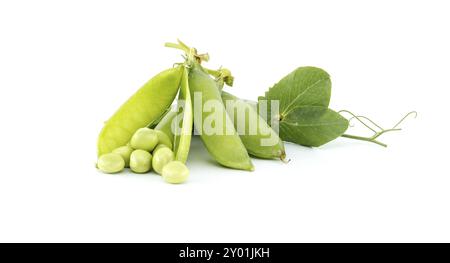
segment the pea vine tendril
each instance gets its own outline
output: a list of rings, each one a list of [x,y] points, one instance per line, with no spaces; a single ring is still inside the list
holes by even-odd
[[[347,110],[342,110],[338,113],[346,113],[352,116],[349,120],[349,124],[354,118],[358,121],[363,125],[374,133],[372,136],[368,137],[346,134],[341,135],[341,137],[358,140],[370,142],[377,144],[384,147],[387,147],[387,144],[381,142],[377,139],[382,135],[389,132],[396,131],[400,131],[402,128],[398,128],[402,122],[410,116],[418,117],[416,111],[412,111],[408,113],[391,128],[387,129],[383,128],[379,125],[367,117],[360,115],[356,115],[351,112]]]

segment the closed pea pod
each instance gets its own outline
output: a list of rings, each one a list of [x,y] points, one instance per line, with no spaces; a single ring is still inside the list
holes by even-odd
[[[243,144],[224,108],[219,90],[215,82],[208,74],[204,72],[200,65],[194,63],[189,74],[189,84],[191,95],[194,99],[194,123],[197,130],[200,134],[203,142],[211,156],[220,164],[230,168],[246,170],[254,170],[253,165]],[[205,129],[205,121],[218,116],[217,120],[222,122],[222,126],[217,129],[220,134],[211,133]],[[208,112],[203,109],[207,103],[215,103],[215,109]],[[202,107],[196,107],[199,103]]]
[[[252,105],[228,93],[223,91],[222,96],[227,111],[234,123],[234,125],[238,132],[243,143],[250,154],[258,158],[271,159],[277,158],[284,160],[286,156],[283,142],[278,135],[257,112]]]
[[[147,125],[160,117],[172,103],[178,91],[182,72],[182,67],[176,67],[164,71],[156,75],[139,89],[131,98],[127,100],[105,124],[99,136],[97,145],[98,149],[98,155],[111,152],[114,149],[127,143],[136,130]]]

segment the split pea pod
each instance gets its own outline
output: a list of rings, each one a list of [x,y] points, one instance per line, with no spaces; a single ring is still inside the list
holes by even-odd
[[[183,103],[183,107],[179,109],[182,110],[182,121],[181,119],[182,126],[178,134],[175,134],[174,142],[174,146],[175,160],[184,163],[186,163],[188,156],[191,141],[193,125],[193,111],[192,106],[191,95],[189,89],[189,82],[188,75],[189,77],[188,69],[184,68],[181,82],[181,86],[179,98],[179,103]],[[177,119],[177,124],[179,124],[178,117]]]
[[[273,159],[277,158],[284,160],[286,155],[285,154],[284,144],[277,134],[256,111],[253,106],[229,93],[222,91],[222,98],[229,116],[232,120],[236,129],[239,134],[242,141],[250,155],[260,158],[269,159]]]
[[[108,153],[119,146],[126,145],[136,130],[146,126],[160,117],[172,103],[179,89],[183,67],[179,67],[168,69],[156,75],[145,84],[117,110],[115,114],[106,122],[99,136],[97,145],[99,156],[105,153]]]
[[[178,113],[178,112],[173,109],[172,109],[168,112],[167,112],[155,128],[155,130],[159,130],[163,132],[170,138],[172,144],[173,146],[174,140],[174,134],[172,128],[172,123],[173,121],[176,117]]]
[[[255,170],[246,149],[235,129],[233,124],[228,116],[223,104],[220,92],[215,81],[196,63],[193,63],[189,73],[189,86],[192,97],[194,101],[194,124],[201,137],[204,144],[211,156],[220,164],[230,168],[246,170]]]

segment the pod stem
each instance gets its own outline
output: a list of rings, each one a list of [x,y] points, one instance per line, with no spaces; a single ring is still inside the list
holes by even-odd
[[[374,133],[372,136],[368,137],[346,134],[341,135],[341,137],[358,140],[370,142],[377,144],[384,147],[388,145],[377,140],[377,138],[384,134],[388,132],[395,131],[400,131],[401,129],[397,127],[408,117],[411,115],[414,115],[414,118],[417,117],[417,112],[415,111],[410,112],[407,114],[390,129],[385,129],[380,126],[370,119],[364,116],[356,115],[351,112],[347,110],[342,110],[338,113],[346,113],[352,116],[349,120],[349,122],[354,119],[358,120],[363,125]],[[366,123],[367,120],[370,124]]]
[[[203,61],[205,61],[205,62],[209,60],[209,56],[208,53],[202,54],[198,54],[197,50],[194,48],[192,48],[187,45],[181,41],[182,40],[177,39],[177,43],[171,43],[169,42],[165,43],[165,47],[173,48],[178,49],[182,51],[186,54],[187,58],[188,61],[192,61],[194,60],[198,62],[199,64]]]
[[[286,159],[286,153],[283,151],[280,156],[280,160],[284,163],[286,164],[290,162],[292,160],[290,159]]]
[[[220,67],[218,70],[214,70],[203,67],[204,70],[209,74],[215,78],[218,83],[224,83],[228,86],[231,87],[233,86],[234,78],[234,77],[229,69]]]

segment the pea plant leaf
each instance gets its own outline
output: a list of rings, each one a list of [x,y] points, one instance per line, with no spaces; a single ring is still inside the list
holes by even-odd
[[[275,100],[279,101],[279,112],[280,116],[285,116],[293,109],[302,106],[317,106],[328,107],[331,94],[331,82],[329,74],[320,68],[312,67],[299,67],[281,80],[267,91],[264,96],[258,98],[259,103],[267,102],[267,116],[272,116],[276,113],[272,113],[271,108],[271,101]]]
[[[335,111],[322,106],[301,106],[292,109],[279,123],[280,132],[280,136],[283,140],[306,146],[312,146],[317,147],[335,139],[343,134],[347,129],[349,125],[348,120]]]

